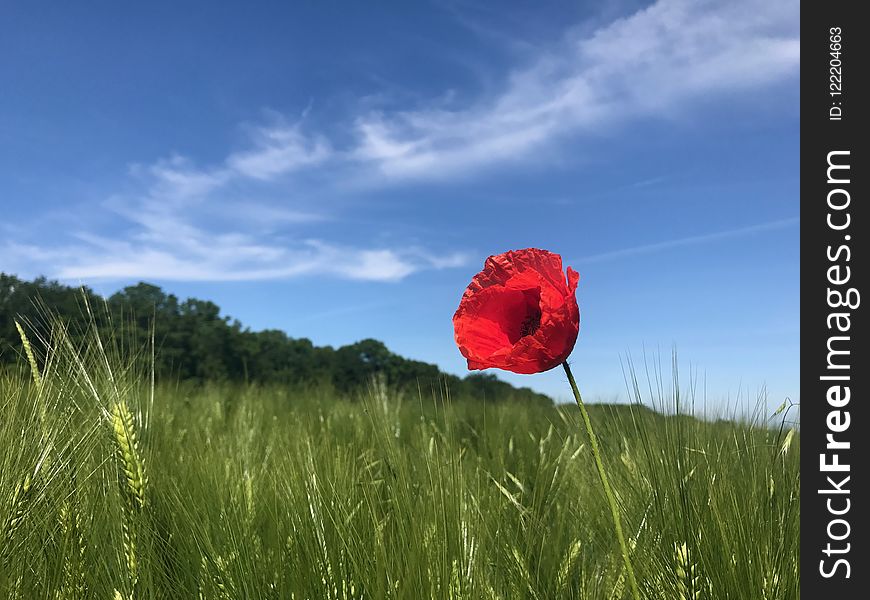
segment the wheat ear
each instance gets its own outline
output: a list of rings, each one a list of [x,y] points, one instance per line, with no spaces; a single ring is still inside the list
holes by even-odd
[[[700,580],[697,566],[692,560],[687,544],[684,542],[680,544],[675,542],[675,555],[678,599],[683,600],[697,600],[701,597]]]
[[[15,323],[31,369],[31,374],[34,381],[38,388],[41,387],[42,381],[38,365],[29,340],[21,324],[16,319]]]
[[[138,571],[136,514],[141,512],[146,502],[147,477],[144,461],[141,454],[135,428],[133,416],[125,400],[120,399],[114,403],[110,416],[116,449],[119,471],[119,481],[124,504],[123,530],[126,561],[131,580],[134,586],[138,580]]]

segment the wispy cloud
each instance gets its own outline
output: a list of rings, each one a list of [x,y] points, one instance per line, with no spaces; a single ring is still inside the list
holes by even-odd
[[[602,27],[589,34],[578,28],[569,33],[560,44],[509,75],[505,87],[495,95],[459,109],[425,108],[388,114],[374,113],[359,117],[356,124],[359,139],[353,157],[370,163],[384,176],[394,178],[424,177],[436,178],[506,161],[528,158],[532,152],[572,134],[599,129],[640,117],[671,116],[689,101],[721,93],[733,93],[769,85],[797,73],[799,64],[799,9],[795,0],[774,0],[763,3],[741,1],[660,0],[643,10]]]
[[[799,217],[791,218],[753,225],[745,227],[709,233],[630,247],[578,258],[567,262],[575,264],[584,264],[607,261],[652,253],[675,248],[704,244],[734,238],[743,237],[796,226],[799,224]]]
[[[113,253],[82,253],[82,247],[71,249],[81,253],[75,260],[60,268],[56,275],[63,279],[128,279],[133,278],[167,280],[205,281],[237,281],[292,278],[309,275],[326,275],[361,281],[397,281],[421,269],[437,267],[421,259],[415,253],[391,249],[375,250],[345,246],[338,246],[315,240],[309,240],[293,247],[282,247],[274,245],[258,245],[241,236],[209,236],[211,253],[197,243],[188,243],[185,251],[180,253],[179,248],[159,248],[138,246],[134,243],[113,242],[104,246]]]
[[[305,232],[305,226],[335,220],[335,215],[304,201],[304,195],[281,177],[324,159],[330,151],[326,142],[304,136],[297,125],[258,128],[253,149],[230,153],[217,167],[199,167],[185,157],[174,155],[150,165],[132,165],[133,191],[108,198],[98,209],[116,216],[112,231],[77,230],[59,245],[10,243],[0,246],[0,257],[6,269],[16,267],[19,272],[34,274],[41,273],[67,280],[115,280],[132,279],[229,281],[279,279],[307,276],[326,276],[359,281],[398,281],[420,270],[449,268],[465,263],[464,253],[427,251],[415,245],[384,247],[334,242]],[[278,195],[278,200],[263,200],[263,186],[269,184],[265,196]]]
[[[300,122],[285,122],[279,115],[272,125],[254,128],[254,147],[232,153],[220,168],[203,174],[205,180],[178,181],[196,186],[234,176],[270,180],[299,171],[322,168],[354,171],[382,182],[413,179],[443,179],[483,167],[519,161],[551,160],[551,155],[542,152],[569,138],[596,132],[640,118],[672,118],[693,101],[767,87],[799,73],[799,3],[795,0],[773,0],[760,4],[751,0],[659,0],[648,7],[589,31],[586,26],[575,26],[547,48],[536,50],[523,66],[506,71],[501,88],[460,105],[451,94],[435,97],[410,109],[371,110],[369,102],[360,102],[361,112],[347,116],[349,128],[342,128],[341,143],[326,131],[312,132],[303,127],[308,109]]]
[[[147,230],[123,239],[80,233],[74,242],[55,247],[9,242],[0,247],[0,261],[6,270],[29,276],[44,274],[65,280],[117,280],[138,279],[190,281],[241,281],[286,279],[307,276],[328,276],[357,281],[398,281],[420,270],[449,268],[467,263],[466,255],[458,252],[436,257],[413,248],[369,248],[331,243],[315,239],[307,239],[297,243],[258,240],[249,235],[237,233],[213,234],[182,223],[168,224],[167,230],[179,235],[175,241]]]
[[[306,136],[297,124],[293,126],[263,127],[258,129],[257,143],[254,149],[232,154],[227,160],[228,167],[236,174],[262,180],[269,180],[305,168],[310,168],[326,161],[332,156],[333,152],[329,141],[322,135]]]
[[[316,225],[341,220],[319,197],[339,190],[334,182],[316,190],[304,175],[323,175],[317,181],[374,181],[379,184],[452,177],[492,166],[548,160],[548,151],[570,136],[576,138],[636,118],[670,117],[694,100],[760,88],[795,75],[799,64],[798,7],[796,0],[772,0],[763,4],[746,0],[659,0],[645,9],[595,29],[576,27],[547,49],[538,50],[523,66],[506,71],[502,87],[461,104],[454,95],[440,96],[404,110],[372,110],[370,103],[361,102],[340,133],[313,125],[307,111],[296,121],[273,115],[271,122],[251,129],[247,147],[228,149],[224,158],[204,167],[179,154],[130,169],[132,191],[110,197],[97,209],[117,216],[112,230],[81,228],[56,244],[12,242],[0,246],[3,262],[64,278],[137,278],[207,280],[273,279],[315,274],[369,281],[396,281],[420,270],[450,268],[467,260],[463,252],[422,249],[417,244],[383,246],[335,241]],[[601,260],[748,233],[742,230],[630,248],[585,259]]]

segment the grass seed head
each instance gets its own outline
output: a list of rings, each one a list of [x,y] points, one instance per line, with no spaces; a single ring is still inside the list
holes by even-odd
[[[142,509],[145,504],[145,492],[147,485],[147,477],[144,462],[139,447],[133,416],[125,400],[120,400],[113,405],[111,416],[111,421],[120,469],[127,486],[127,498],[135,508]]]

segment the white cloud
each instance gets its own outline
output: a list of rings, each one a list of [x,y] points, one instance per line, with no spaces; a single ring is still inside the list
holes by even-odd
[[[397,281],[423,269],[444,268],[439,263],[422,259],[415,252],[398,249],[371,249],[334,245],[318,240],[309,240],[292,246],[260,245],[241,235],[209,236],[202,234],[212,244],[207,247],[202,244],[205,239],[189,240],[184,247],[157,247],[125,242],[115,242],[67,248],[51,256],[55,259],[62,255],[77,257],[62,265],[53,276],[68,280],[137,279],[200,281],[239,281],[283,279],[305,276],[331,276],[360,281]]]
[[[148,179],[154,195],[167,200],[178,200],[205,195],[225,184],[229,179],[231,174],[224,170],[217,170],[207,171],[196,169],[185,157],[174,155],[168,159],[161,160],[146,168],[136,164],[131,168],[131,172],[138,177]]]
[[[217,168],[199,168],[183,157],[173,156],[149,166],[136,165],[130,170],[140,191],[111,197],[100,207],[116,216],[113,230],[101,233],[87,230],[71,231],[69,241],[58,246],[11,243],[0,245],[4,266],[29,275],[43,274],[67,280],[121,280],[125,279],[237,281],[291,278],[305,276],[327,276],[360,281],[398,281],[420,270],[449,268],[464,263],[462,254],[435,255],[415,247],[370,247],[332,242],[301,233],[300,229],[335,218],[331,214],[292,200],[291,185],[266,180],[317,159],[323,145],[307,146],[296,128],[261,129],[258,150],[232,154]],[[265,182],[277,200],[257,199]]]
[[[238,175],[262,180],[269,180],[285,174],[322,163],[331,157],[332,151],[330,144],[324,136],[306,137],[297,125],[293,126],[279,126],[260,129],[256,148],[232,154],[227,160],[227,164],[232,171]]]
[[[390,114],[374,113],[357,119],[358,144],[353,157],[370,163],[384,176],[398,178],[420,177],[435,178],[496,163],[529,157],[532,152],[560,138],[641,117],[669,116],[691,101],[718,94],[740,92],[772,84],[797,73],[799,65],[799,3],[792,0],[773,0],[763,3],[746,0],[660,0],[649,7],[588,34],[573,29],[558,46],[511,74],[502,92],[458,110],[421,109]]]
[[[315,132],[305,113],[297,123],[275,118],[271,124],[254,129],[249,148],[228,151],[224,159],[204,168],[178,155],[130,170],[139,191],[111,197],[102,208],[115,212],[119,221],[111,234],[78,231],[64,247],[0,245],[4,255],[64,278],[128,278],[228,280],[277,278],[319,274],[358,280],[395,281],[423,269],[443,269],[465,264],[467,258],[461,253],[438,254],[418,247],[359,247],[300,232],[300,228],[336,218],[318,198],[300,201],[308,196],[297,175],[328,170],[328,182],[367,180],[382,182],[449,177],[493,165],[547,160],[545,151],[568,136],[579,137],[631,119],[670,117],[695,100],[756,90],[795,75],[799,64],[799,7],[796,0],[772,0],[762,3],[745,0],[660,0],[649,7],[590,32],[577,28],[524,65],[508,73],[500,90],[453,109],[456,99],[435,98],[414,110],[371,111],[349,116],[350,130],[340,144],[325,131]],[[596,260],[700,241],[692,238],[591,257]],[[331,189],[306,191],[328,195]]]

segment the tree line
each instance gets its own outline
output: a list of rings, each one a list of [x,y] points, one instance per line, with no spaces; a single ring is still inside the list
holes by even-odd
[[[73,337],[84,343],[85,332],[93,325],[107,333],[120,328],[130,341],[143,343],[153,338],[156,350],[154,365],[156,377],[198,382],[217,381],[295,385],[299,384],[330,385],[340,393],[350,394],[368,384],[375,375],[381,376],[390,387],[428,394],[437,389],[447,389],[453,397],[492,401],[517,400],[550,403],[551,399],[528,388],[517,388],[489,374],[475,373],[462,378],[442,372],[435,365],[402,357],[392,352],[379,340],[365,339],[343,347],[317,346],[309,339],[292,337],[278,329],[254,331],[221,312],[220,307],[211,301],[192,298],[182,300],[157,286],[144,282],[126,287],[105,299],[87,287],[72,287],[41,277],[29,281],[0,272],[0,366],[20,361],[24,351],[14,321],[25,322],[35,330],[32,342],[39,346],[39,339],[48,339],[49,315],[62,320]]]

